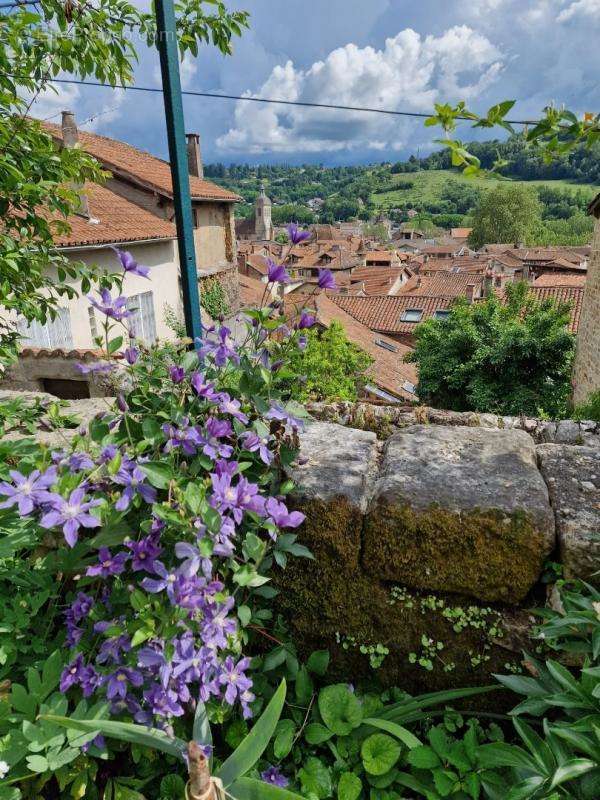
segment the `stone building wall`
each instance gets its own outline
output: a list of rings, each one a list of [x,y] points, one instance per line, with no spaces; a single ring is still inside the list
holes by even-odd
[[[213,281],[217,281],[221,286],[223,290],[228,304],[229,314],[235,314],[239,310],[241,303],[239,280],[239,275],[236,264],[228,266],[208,269],[199,269],[198,272],[200,283],[200,292],[204,291],[210,286]]]
[[[573,379],[575,406],[584,403],[592,392],[600,390],[600,220],[598,216],[600,210],[596,209],[596,219],[591,258],[589,263],[579,329]]]

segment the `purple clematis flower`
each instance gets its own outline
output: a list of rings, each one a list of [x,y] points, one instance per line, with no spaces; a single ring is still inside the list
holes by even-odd
[[[141,582],[142,588],[151,593],[158,593],[166,590],[168,596],[172,603],[175,604],[175,586],[181,574],[180,570],[168,570],[162,562],[157,560],[154,565],[154,574],[158,575],[158,579],[145,577]]]
[[[129,365],[134,365],[138,361],[140,353],[139,349],[133,346],[129,346],[131,347],[126,348],[123,352],[125,359]]]
[[[85,487],[78,487],[70,495],[67,500],[60,495],[53,493],[48,495],[46,499],[50,506],[50,510],[43,515],[40,521],[41,527],[48,528],[62,526],[65,539],[71,548],[77,542],[79,527],[91,528],[98,527],[102,524],[98,518],[89,513],[90,509],[101,504],[99,499],[84,501],[85,493]]]
[[[231,476],[211,474],[211,479],[213,487],[213,495],[210,502],[222,512],[230,512],[238,525],[242,520],[244,511],[250,511],[260,514],[264,514],[264,499],[259,493],[259,488],[256,484],[252,484],[245,478],[241,476],[236,486],[231,485]]]
[[[304,522],[305,516],[303,513],[296,511],[289,512],[285,504],[270,496],[266,501],[265,505],[265,509],[269,519],[279,528],[296,528]]]
[[[281,406],[278,404],[273,404],[269,410],[265,415],[265,418],[284,422],[286,426],[290,428],[294,431],[299,431],[303,429],[304,425],[301,419],[294,416],[288,412]]]
[[[204,431],[200,434],[199,438],[203,453],[212,459],[221,458],[229,458],[233,452],[233,446],[222,443],[220,439],[231,436],[233,432],[230,424],[228,421],[210,417],[207,422]]]
[[[311,235],[310,231],[304,231],[300,229],[296,223],[291,223],[286,226],[289,241],[294,245],[299,244],[304,241],[308,239]]]
[[[104,288],[100,290],[101,301],[96,300],[91,294],[87,296],[90,303],[102,313],[109,317],[119,321],[131,316],[132,312],[127,309],[127,299],[124,295],[113,299],[108,289]]]
[[[116,368],[116,364],[108,363],[109,362],[100,361],[88,364],[77,362],[75,366],[81,374],[99,374],[111,372]]]
[[[94,605],[94,601],[92,597],[82,592],[79,592],[76,597],[69,610],[70,614],[75,623],[88,616]]]
[[[300,330],[309,328],[315,325],[316,317],[305,310],[304,309],[301,313],[297,326],[297,327]]]
[[[182,383],[185,377],[185,371],[182,367],[175,365],[171,365],[169,368],[169,375],[171,380],[174,384],[178,384]]]
[[[98,564],[88,567],[86,572],[86,576],[106,578],[118,575],[124,572],[126,563],[130,557],[129,553],[121,552],[113,556],[107,547],[101,547],[98,552]]]
[[[226,393],[222,393],[219,402],[219,410],[221,413],[228,414],[244,424],[248,424],[248,417],[245,413],[241,412],[241,404],[239,400],[233,399]]]
[[[98,460],[98,464],[105,464],[111,461],[116,456],[118,451],[118,447],[114,444],[110,444],[103,447],[100,453]]]
[[[252,681],[245,675],[245,671],[250,667],[250,658],[242,658],[236,664],[231,656],[228,656],[221,666],[218,681],[221,686],[225,688],[225,700],[229,705],[233,705],[240,694],[245,691],[251,689],[252,685]]]
[[[150,535],[137,541],[130,540],[126,540],[125,545],[132,551],[131,569],[134,571],[140,571],[144,570],[150,573],[154,573],[155,569],[155,561],[161,553],[163,549],[159,546],[155,536]]]
[[[268,271],[267,275],[268,279],[268,283],[290,283],[290,277],[286,270],[284,265],[279,265],[269,258],[268,257],[267,262]]]
[[[216,606],[210,606],[205,611],[205,617],[203,621],[202,636],[203,641],[209,646],[214,647],[226,648],[228,644],[227,637],[235,635],[237,631],[237,623],[235,619],[228,614],[235,607],[235,601],[233,597],[230,597],[222,603]]]
[[[132,274],[149,279],[149,267],[140,265],[136,261],[130,252],[124,251],[118,248],[113,248],[115,251],[121,263],[123,269],[126,274]]]
[[[302,335],[298,337],[297,341],[297,345],[298,349],[302,351],[306,349],[308,342],[307,337],[303,335]]]
[[[163,432],[167,438],[167,442],[164,449],[166,453],[174,449],[180,449],[187,455],[194,456],[198,449],[203,443],[202,439],[197,429],[188,425],[188,419],[184,418],[180,427],[170,424],[165,423],[162,427]]]
[[[117,670],[105,679],[107,699],[112,700],[116,698],[125,699],[128,685],[138,688],[143,685],[143,677],[141,673],[133,668],[125,667],[119,667]]]
[[[140,468],[136,466],[130,471],[124,468],[120,469],[114,479],[116,483],[125,486],[125,490],[115,504],[116,511],[126,511],[135,495],[139,495],[146,503],[151,504],[155,502],[157,494],[156,489],[146,482],[146,477]]]
[[[285,788],[289,785],[289,781],[277,766],[270,766],[261,773],[260,777],[264,782],[280,788]]]
[[[216,366],[225,366],[229,359],[236,364],[240,364],[240,358],[230,337],[231,331],[226,326],[222,326],[217,333],[218,341],[206,340],[201,346],[199,352],[199,356],[202,360],[207,355],[212,355]]]
[[[59,686],[61,692],[64,693],[74,686],[81,686],[84,697],[89,697],[94,691],[98,684],[98,676],[93,666],[84,663],[82,654],[78,654],[74,661],[65,668],[62,673]]]
[[[264,438],[252,431],[247,431],[240,436],[244,449],[250,452],[258,452],[261,460],[264,464],[269,465],[274,461],[274,453],[268,448],[269,438]]]
[[[9,508],[16,504],[20,516],[25,516],[31,513],[35,507],[44,502],[52,496],[47,490],[55,481],[57,476],[55,467],[51,467],[42,474],[39,470],[34,470],[27,476],[13,469],[9,473],[14,484],[4,482],[0,483],[0,494],[8,497],[0,504],[0,508]]]
[[[335,279],[331,271],[327,269],[318,269],[318,284],[319,288],[323,289],[336,290],[337,286]]]
[[[218,401],[222,397],[221,393],[215,391],[214,383],[208,382],[204,382],[204,376],[199,372],[194,372],[191,378],[191,386],[199,397],[210,402]]]
[[[151,708],[153,714],[164,717],[178,717],[184,715],[184,709],[178,702],[177,694],[172,690],[163,688],[162,686],[156,684],[144,692],[144,698]]]
[[[96,663],[101,664],[110,663],[119,664],[121,661],[121,653],[125,653],[131,651],[131,640],[127,635],[123,634],[116,637],[112,637],[103,642],[100,647],[98,655],[96,659]]]

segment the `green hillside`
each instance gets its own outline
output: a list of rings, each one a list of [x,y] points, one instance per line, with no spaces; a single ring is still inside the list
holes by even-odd
[[[577,183],[563,179],[555,179],[522,181],[510,178],[469,178],[454,170],[423,170],[394,176],[393,185],[383,191],[376,191],[371,194],[370,201],[377,209],[385,210],[412,205],[419,209],[443,201],[444,191],[449,184],[456,183],[482,191],[496,186],[499,182],[512,181],[523,183],[528,186],[542,186],[562,192],[575,192],[584,194],[591,200],[600,190],[600,185]]]

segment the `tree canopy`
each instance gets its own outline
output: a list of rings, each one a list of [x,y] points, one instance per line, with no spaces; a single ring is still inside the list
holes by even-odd
[[[536,196],[528,187],[514,183],[506,183],[489,190],[483,195],[472,216],[472,230],[469,237],[469,244],[477,249],[488,243],[531,243],[537,228],[541,226],[541,206]]]
[[[576,338],[567,330],[570,314],[569,304],[557,304],[551,300],[538,301],[529,294],[527,283],[506,285],[507,299],[504,303],[493,294],[484,301],[471,304],[461,298],[456,302],[445,320],[430,319],[418,326],[415,333],[416,345],[411,360],[419,366],[418,396],[420,400],[436,407],[460,411],[473,411],[535,416],[546,414],[555,418],[564,415],[571,389],[570,376]]]

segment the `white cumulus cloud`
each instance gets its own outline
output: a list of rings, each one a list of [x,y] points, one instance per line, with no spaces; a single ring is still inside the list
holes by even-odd
[[[600,0],[577,0],[568,4],[558,15],[557,20],[560,22],[565,22],[577,17],[594,17],[600,22]]]
[[[431,111],[436,101],[474,100],[495,81],[502,69],[503,55],[488,38],[466,25],[452,27],[439,36],[422,36],[409,28],[386,40],[383,49],[360,47],[351,43],[330,52],[325,59],[314,63],[307,69],[298,69],[291,60],[274,68],[255,96],[287,100],[425,112]],[[222,151],[243,153],[336,151],[360,148],[382,149],[402,147],[408,130],[407,123],[396,117],[364,113],[258,104],[237,101],[233,126],[216,141]]]

